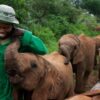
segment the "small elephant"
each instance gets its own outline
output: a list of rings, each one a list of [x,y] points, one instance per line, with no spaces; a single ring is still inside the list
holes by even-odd
[[[66,57],[65,63],[69,63],[69,61],[71,61],[73,69],[74,73],[75,71],[76,77],[76,84],[75,91],[78,93],[85,91],[86,88],[85,88],[90,74],[92,71],[94,67],[95,55],[95,47],[96,49],[95,43],[93,39],[89,37],[84,35],[84,34],[79,35],[79,36],[72,34],[65,34],[67,35],[63,35],[59,40],[59,52]]]
[[[70,98],[64,100],[100,100],[100,82],[98,82],[91,90],[79,95],[74,96]]]
[[[6,69],[8,73],[9,77],[11,83],[17,87],[31,92],[31,99],[24,99],[27,100],[64,100],[65,97],[68,97],[74,95],[74,82],[72,68],[71,63],[68,64],[64,64],[65,61],[65,57],[63,56],[57,52],[56,52],[46,55],[43,56],[30,53],[19,53],[18,50],[20,46],[20,43],[18,39],[16,39],[13,43],[8,46],[5,53],[5,61]],[[61,92],[62,91],[64,92]]]

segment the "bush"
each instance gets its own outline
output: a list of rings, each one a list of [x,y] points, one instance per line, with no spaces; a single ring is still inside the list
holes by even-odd
[[[52,15],[51,16],[50,15],[46,24],[46,26],[48,26],[53,32],[55,37],[58,39],[64,34],[68,32],[68,29],[67,28],[69,24],[67,21],[67,18],[63,16],[64,17]]]
[[[57,50],[57,42],[56,38],[55,38],[53,33],[50,29],[46,27],[42,27],[41,25],[34,25],[33,29],[32,27],[33,30],[32,30],[35,35],[41,38],[46,45],[48,49],[49,53],[50,52]]]

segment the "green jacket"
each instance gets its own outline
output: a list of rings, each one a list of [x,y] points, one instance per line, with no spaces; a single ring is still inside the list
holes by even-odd
[[[13,89],[10,83],[9,82],[8,76],[5,69],[4,60],[4,53],[7,46],[12,42],[10,38],[9,40],[4,43],[0,44],[0,100],[13,100],[12,91]],[[20,51],[25,52],[25,51],[28,52],[33,52],[37,54],[42,54],[40,55],[45,54],[47,53],[47,49],[41,40],[37,37],[33,35],[31,35],[33,34],[29,31],[24,30],[24,32],[23,36],[20,37],[21,44]]]

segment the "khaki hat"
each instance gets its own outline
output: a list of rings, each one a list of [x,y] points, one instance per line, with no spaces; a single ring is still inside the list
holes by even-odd
[[[17,20],[15,14],[16,16],[15,11],[12,7],[11,7],[7,5],[1,4],[0,5],[0,21],[14,24],[19,24],[19,21]]]

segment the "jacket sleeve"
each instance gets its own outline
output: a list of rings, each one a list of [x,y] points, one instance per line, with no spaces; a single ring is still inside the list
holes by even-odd
[[[34,35],[32,35],[32,32],[28,31],[25,30],[24,34],[21,39],[22,47],[23,47],[22,50],[24,47],[24,51],[29,52],[27,51],[32,52],[36,54],[42,54],[40,55],[45,54],[48,52],[48,51],[45,45],[42,40],[38,37],[37,37]]]

